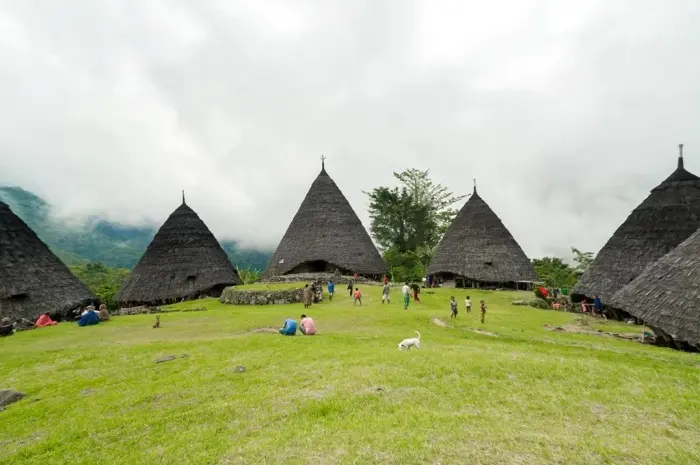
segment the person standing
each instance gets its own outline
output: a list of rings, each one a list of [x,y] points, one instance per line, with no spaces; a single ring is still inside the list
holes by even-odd
[[[312,295],[312,291],[309,286],[309,284],[306,284],[304,289],[303,290],[303,298],[304,308],[309,308],[311,305]]]
[[[456,318],[458,313],[457,303],[454,296],[452,296],[450,300],[451,318]]]
[[[354,281],[351,279],[348,281],[347,288],[349,292],[350,297],[354,296],[353,295],[353,289]]]
[[[466,313],[471,313],[472,307],[472,303],[470,299],[470,296],[468,295],[465,300]]]
[[[486,309],[486,304],[484,300],[482,300],[480,301],[481,313],[481,323],[483,324],[485,319]]]
[[[388,304],[390,303],[390,287],[388,283],[383,284],[382,293],[382,303],[383,305],[386,300],[387,305]]]
[[[413,297],[415,302],[420,303],[419,292],[420,294],[420,285],[416,284],[414,284],[413,287]]]
[[[389,281],[387,276],[385,274],[383,277],[383,283],[384,285],[388,284],[388,280]]]
[[[332,279],[328,281],[328,285],[327,285],[329,296],[329,301],[333,301],[332,300],[334,293],[335,285]]]
[[[362,305],[362,297],[359,288],[355,288],[354,297],[354,305],[358,303],[358,301],[361,307]]]
[[[405,282],[404,286],[402,288],[402,295],[403,299],[404,309],[407,310],[409,305],[410,299],[410,288],[408,282]]]

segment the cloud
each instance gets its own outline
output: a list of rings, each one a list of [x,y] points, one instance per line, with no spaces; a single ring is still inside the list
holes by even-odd
[[[320,154],[327,155],[327,168],[368,227],[364,190],[393,181],[390,173],[411,167],[430,168],[435,179],[461,194],[471,191],[472,178],[477,177],[479,190],[530,256],[568,253],[570,246],[597,251],[636,205],[675,168],[677,143],[686,143],[687,167],[700,173],[700,109],[700,62],[692,58],[700,54],[700,4],[692,0],[602,2],[514,1],[295,2],[153,1],[92,2],[84,0],[64,4],[0,1],[0,184],[20,185],[49,199],[63,216],[82,218],[97,213],[119,222],[160,224],[179,203],[180,190],[218,237],[260,246],[276,246],[320,168]]]

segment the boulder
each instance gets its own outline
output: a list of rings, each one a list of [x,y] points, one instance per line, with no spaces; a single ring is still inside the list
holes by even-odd
[[[20,392],[6,389],[2,389],[0,392],[0,411],[3,410],[7,406],[20,400],[25,397],[25,394]]]

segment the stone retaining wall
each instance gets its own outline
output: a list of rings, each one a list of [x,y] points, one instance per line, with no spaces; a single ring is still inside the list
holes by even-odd
[[[303,293],[303,289],[269,290],[240,290],[233,287],[227,287],[223,292],[220,299],[220,303],[236,305],[261,305],[302,303]]]
[[[321,280],[325,284],[330,278],[337,284],[347,284],[351,280],[355,279],[351,276],[338,276],[332,273],[302,273],[300,274],[292,274],[277,276],[275,276],[262,280],[262,282],[273,283],[302,282],[309,282]],[[359,284],[376,284],[379,282],[359,276],[355,282]]]
[[[154,314],[174,313],[179,312],[195,312],[204,311],[208,310],[204,307],[200,307],[187,309],[180,309],[164,310],[159,307],[143,306],[138,306],[140,307],[123,308],[110,312],[110,316],[126,316],[131,315]]]

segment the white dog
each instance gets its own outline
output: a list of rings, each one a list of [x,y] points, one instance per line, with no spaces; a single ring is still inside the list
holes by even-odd
[[[420,349],[420,333],[417,331],[415,331],[418,336],[417,338],[409,338],[405,339],[398,344],[398,349],[401,350],[406,349],[410,350],[411,347],[415,347],[416,349]]]

